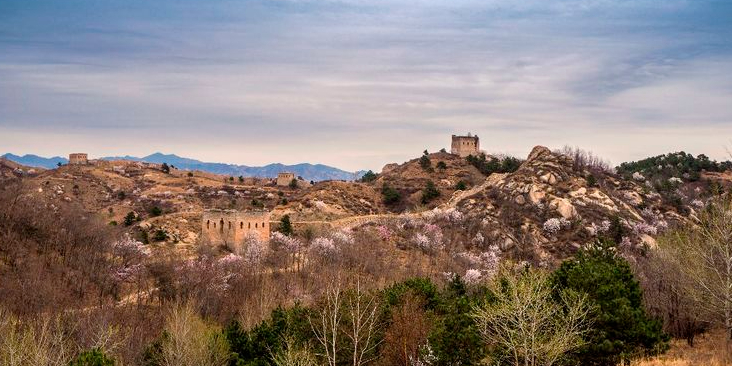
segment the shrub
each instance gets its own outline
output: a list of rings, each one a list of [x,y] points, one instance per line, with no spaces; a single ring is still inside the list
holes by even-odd
[[[161,171],[167,174],[171,173],[170,172],[170,166],[166,163],[164,162],[161,166]]]
[[[292,179],[289,184],[289,187],[293,189],[295,189],[299,186],[298,185],[297,179]]]
[[[292,234],[293,230],[289,215],[285,215],[280,219],[279,231],[283,234],[288,236]]]
[[[446,164],[444,161],[439,161],[436,165],[437,168],[443,170],[447,169],[447,165]]]
[[[193,172],[188,172],[187,175],[189,177],[193,177],[194,176]]]
[[[149,209],[149,214],[153,217],[159,216],[163,213],[161,208],[157,206],[153,206],[153,207]]]
[[[419,159],[419,163],[422,169],[428,171],[432,171],[431,162],[427,150],[425,150],[423,154]]]
[[[440,192],[432,181],[428,181],[425,187],[422,191],[422,195],[421,202],[422,204],[426,204],[438,197],[440,196]]]
[[[369,170],[361,177],[360,181],[366,183],[371,182],[377,179],[378,177],[373,171]]]
[[[383,199],[384,204],[390,205],[395,203],[399,201],[401,197],[400,193],[396,190],[390,186],[386,184],[385,183],[382,187],[381,191]]]
[[[588,336],[588,343],[577,352],[576,361],[582,365],[614,365],[637,357],[655,354],[667,348],[668,337],[663,333],[660,322],[647,316],[642,301],[642,291],[627,261],[616,254],[613,241],[599,241],[596,248],[580,251],[574,259],[565,261],[553,275],[552,280],[558,290],[570,290],[587,294],[590,302],[595,308],[595,323]]]
[[[167,240],[168,236],[166,232],[164,230],[160,229],[159,229],[157,230],[156,230],[154,235],[153,238],[154,241],[163,241]]]
[[[469,163],[478,169],[482,174],[487,175],[494,173],[508,173],[516,171],[520,166],[522,162],[520,159],[508,156],[500,158],[492,158],[488,159],[484,153],[477,156],[469,155],[466,159]]]
[[[96,348],[83,352],[76,357],[68,366],[114,366],[115,362],[113,358],[108,357],[103,351],[97,348]]]
[[[124,225],[127,226],[131,226],[136,220],[136,216],[134,212],[131,211],[125,216],[124,221]]]
[[[467,189],[466,182],[462,180],[459,180],[455,186],[455,189],[458,190],[465,190]]]

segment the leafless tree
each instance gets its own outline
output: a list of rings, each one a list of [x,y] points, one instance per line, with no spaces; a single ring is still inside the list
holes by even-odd
[[[686,292],[693,296],[696,305],[703,313],[705,320],[723,325],[728,333],[728,346],[732,342],[732,202],[729,197],[724,197],[712,202],[703,212],[698,215],[698,224],[680,229],[668,234],[659,241],[659,248],[670,264],[687,278]]]
[[[284,346],[282,350],[272,356],[272,360],[275,366],[317,366],[317,361],[311,350],[307,347],[299,347],[296,342],[292,337],[286,337],[284,340]]]
[[[548,366],[557,363],[566,353],[583,345],[583,337],[588,332],[590,324],[590,309],[584,296],[571,292],[561,292],[558,301],[553,298],[553,289],[545,272],[536,270],[515,271],[504,268],[499,275],[491,282],[490,287],[495,298],[493,302],[477,306],[472,315],[486,344],[509,350],[511,364],[529,366],[544,365]]]
[[[326,289],[323,301],[316,314],[316,318],[310,320],[311,327],[318,342],[323,346],[324,352],[322,355],[326,360],[329,366],[336,366],[337,359],[337,355],[340,350],[339,339],[339,335],[342,319],[341,308],[343,299],[342,298],[341,284],[340,278],[330,283]]]
[[[25,323],[5,310],[0,309],[0,364],[7,366],[64,366],[69,363],[74,352],[71,341],[62,326],[60,318],[44,317],[36,321]]]
[[[189,303],[173,307],[167,315],[165,328],[166,336],[163,340],[160,363],[165,366],[223,366],[227,364],[230,357],[227,343],[221,334],[214,328],[208,325],[195,313],[194,306]]]
[[[373,360],[370,355],[378,346],[381,341],[376,341],[376,333],[379,329],[378,315],[379,303],[375,296],[364,292],[359,278],[356,282],[356,287],[355,292],[347,296],[346,307],[349,316],[348,320],[350,324],[347,331],[347,335],[351,342],[352,366],[361,366]]]
[[[596,172],[612,172],[611,163],[589,151],[584,150],[578,147],[573,147],[566,145],[555,152],[572,158],[573,162],[573,169],[577,171],[589,170]]]

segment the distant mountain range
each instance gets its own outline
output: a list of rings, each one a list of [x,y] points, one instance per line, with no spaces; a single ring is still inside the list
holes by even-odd
[[[226,175],[235,176],[275,178],[280,171],[290,171],[306,180],[320,181],[327,180],[352,180],[357,179],[363,175],[366,171],[350,172],[326,165],[305,163],[293,165],[287,165],[276,163],[258,167],[219,163],[204,162],[171,154],[155,153],[141,158],[132,156],[103,157],[102,160],[125,160],[155,163],[166,163],[179,169],[188,170],[197,170]],[[0,157],[27,166],[51,169],[58,167],[58,163],[67,164],[69,159],[57,156],[48,158],[30,154],[20,156],[8,153]]]

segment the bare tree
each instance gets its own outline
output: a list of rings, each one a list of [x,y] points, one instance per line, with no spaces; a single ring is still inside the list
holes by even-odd
[[[703,312],[703,317],[709,322],[722,324],[728,332],[728,352],[732,337],[732,219],[732,201],[727,197],[712,202],[704,211],[699,214],[697,225],[680,229],[668,234],[659,240],[659,247],[662,254],[674,268],[687,278],[685,290],[688,294],[692,295],[699,310]]]
[[[28,366],[32,365],[45,366],[65,366],[70,362],[73,351],[71,342],[61,325],[60,317],[53,318],[45,317],[36,321],[24,323],[18,318],[0,308],[0,364],[7,366]]]
[[[365,293],[362,289],[360,278],[356,283],[356,288],[354,293],[347,297],[346,306],[348,312],[350,327],[348,328],[347,335],[351,342],[352,360],[353,366],[360,366],[374,360],[370,355],[376,348],[381,341],[376,341],[376,333],[379,329],[378,317],[378,313],[379,304],[375,296]]]
[[[272,360],[275,366],[316,366],[317,362],[311,350],[307,347],[298,347],[295,340],[291,337],[285,337],[284,342],[284,346],[282,350],[272,356]]]
[[[341,314],[342,298],[341,285],[340,278],[329,284],[325,292],[325,296],[322,304],[317,312],[315,320],[310,319],[310,324],[317,340],[323,346],[324,352],[322,355],[326,360],[329,366],[336,366],[336,362],[337,354],[340,349],[338,341],[342,318]]]
[[[476,307],[472,315],[485,342],[489,345],[507,350],[511,364],[528,366],[543,365],[549,366],[558,362],[566,353],[583,345],[583,337],[588,331],[591,323],[589,315],[591,309],[588,305],[585,296],[570,292],[562,292],[556,301],[553,296],[554,291],[545,272],[534,270],[522,271],[518,273],[504,268],[499,275],[491,282],[490,287],[494,296],[494,301]]]
[[[160,363],[165,366],[223,366],[227,364],[230,358],[227,341],[214,328],[209,326],[195,313],[194,306],[189,303],[176,306],[171,309],[166,318],[166,335],[163,341]]]
[[[573,147],[566,145],[561,149],[554,152],[573,158],[573,169],[577,171],[588,170],[598,172],[612,172],[611,164],[606,160],[589,151],[584,150],[578,147]]]

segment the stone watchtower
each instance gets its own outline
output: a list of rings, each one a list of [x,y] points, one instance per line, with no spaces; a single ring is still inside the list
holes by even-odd
[[[469,133],[465,136],[452,135],[451,153],[457,155],[461,157],[466,157],[470,155],[476,156],[480,154],[479,139],[478,135],[474,136]]]
[[[291,172],[279,172],[277,178],[277,185],[280,186],[287,186],[291,183],[294,178],[295,180],[295,174]]]
[[[84,165],[88,164],[88,157],[87,153],[71,153],[68,160],[70,165]]]
[[[204,241],[214,245],[223,245],[228,246],[234,249],[240,249],[249,235],[256,235],[260,241],[268,241],[270,234],[270,212],[266,211],[248,211],[242,212],[235,210],[212,210],[204,210],[202,217],[202,224],[201,237]]]

